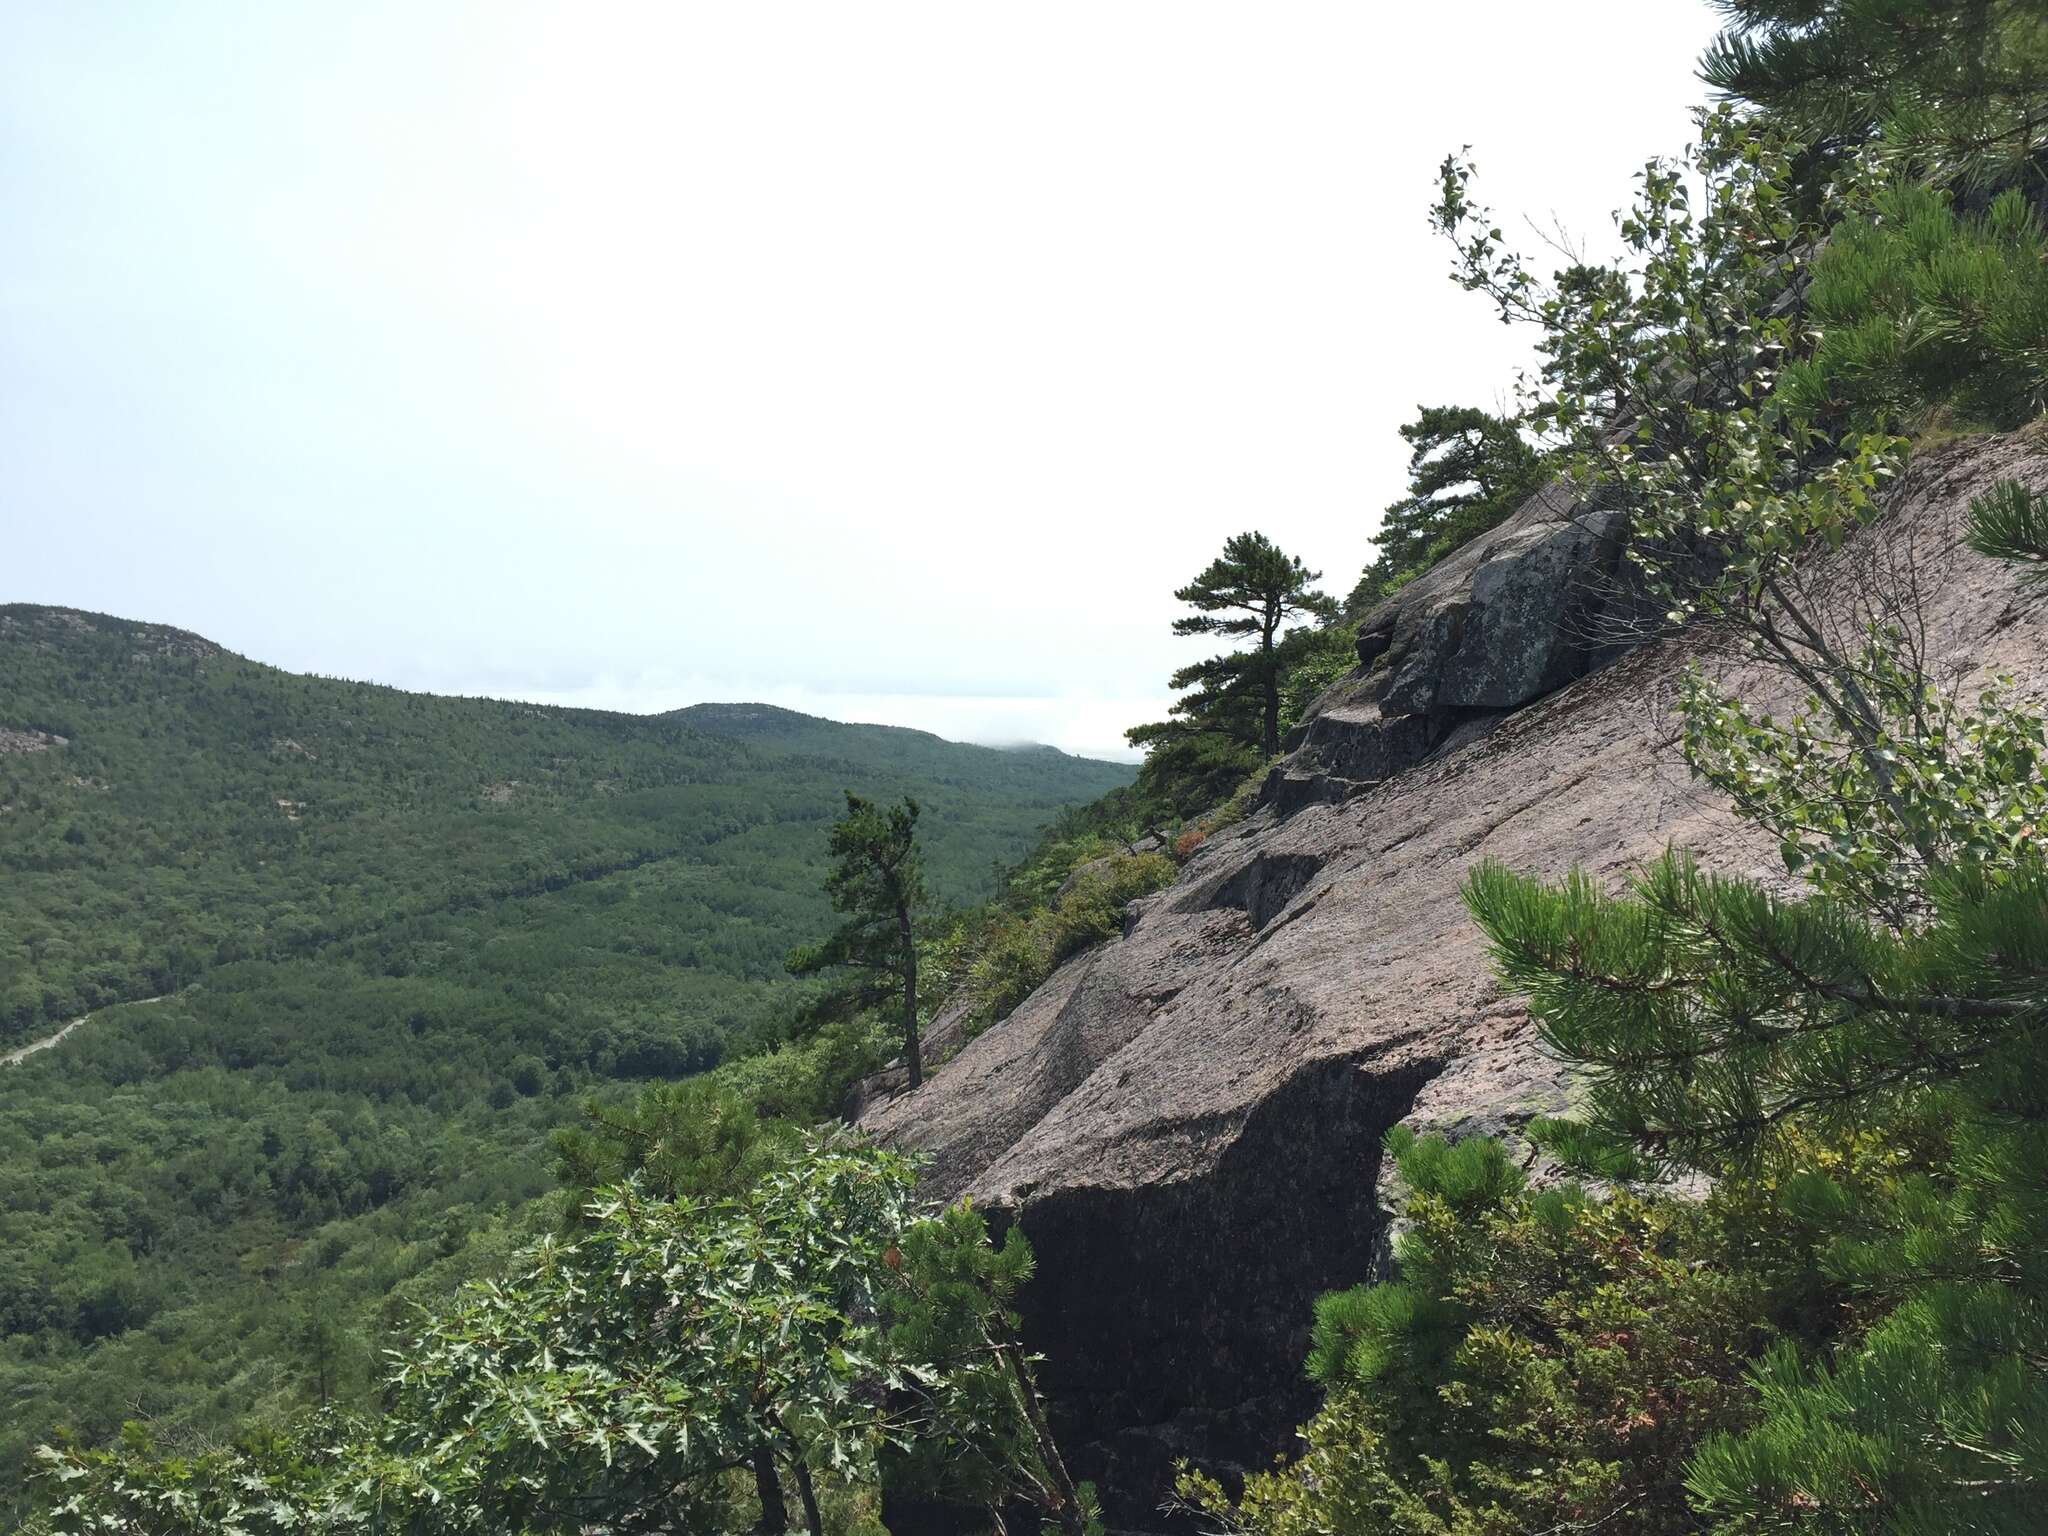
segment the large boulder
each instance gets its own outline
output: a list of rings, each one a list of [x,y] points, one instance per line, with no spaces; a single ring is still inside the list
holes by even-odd
[[[1031,1237],[1040,1265],[1022,1304],[1075,1473],[1101,1482],[1113,1525],[1151,1530],[1176,1456],[1223,1468],[1267,1464],[1313,1405],[1300,1371],[1315,1294],[1377,1272],[1390,1219],[1381,1190],[1381,1138],[1390,1125],[1512,1134],[1531,1115],[1565,1106],[1572,1089],[1517,1002],[1501,995],[1458,895],[1463,874],[1482,858],[1553,877],[1576,865],[1612,885],[1675,842],[1716,868],[1786,879],[1773,845],[1690,780],[1677,752],[1669,699],[1685,666],[1699,660],[1756,704],[1781,711],[1796,700],[1778,678],[1694,635],[1663,638],[1512,712],[1488,703],[1564,673],[1534,597],[1537,572],[1564,568],[1555,519],[1543,536],[1511,528],[1487,546],[1507,565],[1493,588],[1476,580],[1487,559],[1465,560],[1466,630],[1480,612],[1516,658],[1459,672],[1462,638],[1437,679],[1472,703],[1426,715],[1389,711],[1368,667],[1311,723],[1277,777],[1289,790],[1197,850],[1177,884],[1137,907],[1125,937],[1071,960],[1010,1016],[971,1042],[923,1088],[874,1108],[862,1123],[885,1139],[924,1150],[935,1196],[968,1195]],[[1924,457],[1874,536],[1913,548],[1931,653],[1963,674],[2008,670],[2039,695],[2048,685],[2043,601],[1961,544],[1958,520],[1970,497],[2008,475],[2048,487],[2048,453],[2025,436],[1968,441]],[[1420,626],[1445,590],[1413,613]]]
[[[1377,695],[1390,713],[1410,714],[1471,707],[1504,708],[1531,702],[1587,670],[1592,657],[1607,652],[1612,638],[1598,621],[1629,589],[1619,565],[1626,518],[1581,499],[1562,481],[1539,490],[1497,527],[1471,540],[1369,612],[1360,623],[1360,666],[1383,677]]]
[[[1378,780],[1438,750],[1473,739],[1473,726],[1547,695],[1648,639],[1652,629],[1619,561],[1627,527],[1621,514],[1591,508],[1558,482],[1537,493],[1498,527],[1474,539],[1393,595],[1361,620],[1357,644],[1360,668],[1326,693],[1284,743],[1292,759],[1270,776],[1262,802],[1287,811]]]
[[[1433,704],[1438,709],[1511,708],[1544,696],[1586,671],[1589,658],[1600,648],[1592,624],[1611,599],[1626,520],[1620,513],[1576,513],[1556,523],[1541,521],[1511,527],[1489,544],[1471,573],[1457,647],[1442,663]]]

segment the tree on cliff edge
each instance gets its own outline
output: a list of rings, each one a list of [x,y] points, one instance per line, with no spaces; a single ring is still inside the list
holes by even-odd
[[[821,943],[796,949],[787,967],[798,976],[837,971],[844,978],[812,1011],[815,1018],[899,1005],[909,1086],[916,1089],[923,1080],[918,1024],[917,967],[914,918],[927,899],[915,834],[920,806],[907,795],[898,806],[884,808],[847,791],[847,813],[832,828],[830,847],[836,865],[825,881],[834,909],[847,919]]]
[[[1255,640],[1249,649],[1229,651],[1179,670],[1170,681],[1175,690],[1190,690],[1172,706],[1172,713],[1191,725],[1221,729],[1272,757],[1279,749],[1282,667],[1277,647],[1287,620],[1304,614],[1324,620],[1335,616],[1336,603],[1311,587],[1321,577],[1255,530],[1230,538],[1220,556],[1174,596],[1198,611],[1173,622],[1176,635],[1214,634]],[[1171,727],[1147,726],[1129,733],[1134,744],[1145,745],[1170,732]]]
[[[1544,484],[1550,473],[1542,455],[1524,439],[1517,421],[1472,407],[1419,407],[1415,420],[1398,428],[1411,450],[1408,494],[1387,508],[1372,542],[1377,553],[1344,605],[1347,617],[1361,616],[1403,584],[1464,543],[1498,525]]]

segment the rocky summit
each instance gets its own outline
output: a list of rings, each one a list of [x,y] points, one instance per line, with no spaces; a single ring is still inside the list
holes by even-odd
[[[1314,1296],[1383,1267],[1390,1219],[1380,1142],[1391,1125],[1503,1134],[1570,1103],[1574,1085],[1545,1052],[1530,1018],[1495,989],[1479,933],[1461,906],[1460,881],[1482,859],[1549,876],[1578,866],[1614,885],[1670,845],[1696,850],[1714,869],[1784,879],[1774,844],[1688,777],[1672,704],[1685,669],[1698,664],[1756,706],[1784,713],[1799,697],[1729,641],[1697,627],[1626,649],[1617,643],[1617,546],[1611,529],[1552,490],[1401,593],[1362,626],[1361,667],[1327,694],[1270,777],[1255,814],[1205,842],[1170,888],[1132,909],[1123,937],[1077,957],[916,1090],[866,1109],[865,1126],[928,1157],[931,1193],[964,1196],[1025,1228],[1039,1262],[1022,1311],[1077,1475],[1099,1479],[1113,1526],[1155,1529],[1176,1459],[1254,1467],[1283,1451],[1314,1399],[1300,1373]],[[1880,579],[1910,596],[1934,671],[1957,685],[2009,673],[2023,696],[2048,693],[2048,604],[1961,541],[1968,501],[2004,478],[2048,487],[2048,447],[2036,432],[1926,449],[1874,524],[1811,570],[1812,584],[1841,598]]]

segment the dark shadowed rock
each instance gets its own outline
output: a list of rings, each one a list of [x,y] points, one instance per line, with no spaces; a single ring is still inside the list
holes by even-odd
[[[1569,566],[1556,518],[1540,536],[1519,516],[1496,541],[1503,585],[1478,582],[1482,550],[1414,611],[1421,629],[1458,601],[1522,649],[1511,663],[1438,675],[1470,703],[1420,719],[1389,711],[1370,670],[1333,691],[1256,815],[1204,843],[1174,886],[1135,908],[1126,936],[1070,961],[1008,1018],[973,1041],[923,1089],[872,1109],[863,1123],[884,1138],[927,1150],[934,1195],[966,1195],[1026,1229],[1040,1260],[1024,1311],[1077,1476],[1100,1478],[1114,1525],[1150,1529],[1175,1456],[1223,1468],[1262,1464],[1284,1449],[1311,1400],[1299,1374],[1315,1294],[1369,1277],[1385,1261],[1380,1139],[1389,1124],[1512,1135],[1533,1114],[1564,1108],[1571,1088],[1518,1005],[1500,996],[1457,892],[1467,870],[1486,857],[1550,877],[1578,865],[1611,885],[1676,842],[1717,868],[1785,879],[1773,845],[1687,777],[1670,708],[1683,668],[1696,659],[1755,702],[1781,711],[1794,700],[1777,679],[1691,635],[1657,641],[1511,715],[1479,704],[1560,675],[1534,596],[1537,573]],[[1874,536],[1915,554],[1931,651],[1967,677],[1987,668],[2012,672],[2038,696],[2045,683],[2044,601],[1960,544],[1967,499],[2007,476],[2048,487],[2048,453],[2021,436],[1961,443],[1923,458]],[[1373,658],[1382,668],[1400,655],[1399,640]]]
[[[1471,609],[1469,590],[1461,588],[1403,605],[1399,622],[1382,664],[1386,679],[1378,694],[1378,701],[1388,715],[1424,715],[1437,707],[1440,685],[1462,647],[1467,617]]]
[[[1305,724],[1295,742],[1295,754],[1313,765],[1314,776],[1340,782],[1349,790],[1376,784],[1427,755],[1435,732],[1427,717],[1388,715],[1380,703],[1353,693],[1349,696],[1325,697],[1325,706]],[[1283,776],[1297,769],[1292,764],[1276,766],[1274,773]]]

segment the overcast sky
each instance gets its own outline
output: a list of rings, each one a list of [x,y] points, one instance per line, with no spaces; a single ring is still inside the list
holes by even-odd
[[[1454,287],[1423,215],[1442,154],[1470,142],[1493,206],[1602,233],[1643,157],[1681,145],[1712,14],[1700,0],[1443,0],[1438,4],[820,3],[136,3],[0,0],[0,595],[179,624],[272,664],[404,685],[652,711],[708,699],[763,699],[823,714],[1114,755],[1123,728],[1164,709],[1166,674],[1200,652],[1169,634],[1172,595],[1231,534],[1256,525],[1348,590],[1404,468],[1397,428],[1419,402],[1495,402],[1528,344]]]

